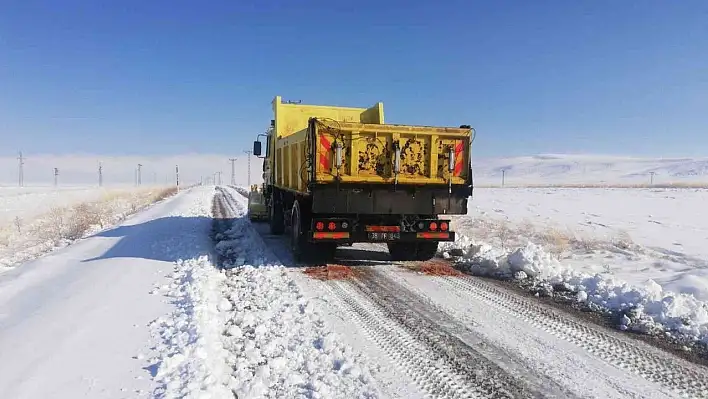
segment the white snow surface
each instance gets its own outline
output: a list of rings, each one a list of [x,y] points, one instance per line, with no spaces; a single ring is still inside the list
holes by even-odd
[[[209,217],[213,187],[201,187],[184,192],[130,218],[120,226],[105,231],[0,275],[0,393],[7,398],[32,398],[63,397],[68,398],[137,397],[148,396],[156,388],[149,373],[155,369],[147,360],[151,355],[153,343],[148,326],[151,321],[170,312],[172,306],[161,297],[148,294],[157,285],[163,285],[174,263],[180,259],[199,259],[208,253],[210,244],[207,234],[211,225]]]
[[[650,184],[653,178],[654,184],[700,183],[708,185],[708,158],[648,158],[624,156],[584,154],[540,154],[539,155],[503,158],[473,158],[473,171],[476,183],[500,185],[504,170],[505,183],[510,185],[569,184]]]
[[[86,188],[60,188],[54,189],[34,187],[30,188],[0,188],[0,206],[4,208],[0,217],[0,273],[8,270],[12,267],[40,256],[119,223],[127,217],[148,207],[154,203],[157,195],[169,187],[131,187],[122,189]]]
[[[226,270],[217,270],[206,257],[180,262],[176,265],[172,284],[159,290],[177,303],[176,311],[154,322],[155,335],[162,337],[157,375],[163,387],[157,391],[159,397],[230,397],[232,391],[240,398],[268,397],[273,398],[291,397],[332,398],[379,397],[378,390],[373,379],[357,354],[331,331],[308,299],[304,297],[299,288],[244,217],[246,210],[242,197],[234,193],[235,203],[231,203],[236,219],[217,245],[217,251],[229,257],[232,267]]]
[[[14,224],[15,220],[25,221],[48,211],[53,208],[69,206],[77,203],[96,200],[117,189],[110,189],[95,187],[38,187],[0,187],[0,226]]]
[[[558,284],[575,293],[578,301],[595,304],[610,309],[628,312],[624,328],[678,334],[708,343],[708,221],[708,213],[703,205],[708,197],[708,190],[684,189],[626,189],[516,188],[494,189],[476,189],[468,217],[455,217],[453,226],[461,235],[457,242],[440,246],[444,252],[456,247],[465,251],[460,260],[475,274],[511,276],[521,279],[536,278],[551,284]]]

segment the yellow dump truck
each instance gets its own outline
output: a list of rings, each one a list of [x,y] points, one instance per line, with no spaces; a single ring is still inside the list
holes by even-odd
[[[332,256],[337,245],[361,242],[385,242],[393,260],[428,260],[435,256],[440,241],[451,241],[455,239],[448,220],[441,219],[439,215],[466,214],[468,197],[472,194],[471,145],[473,129],[467,125],[456,127],[440,127],[385,124],[383,106],[380,102],[369,108],[359,108],[285,103],[278,95],[272,102],[274,116],[269,129],[254,142],[253,154],[263,158],[264,196],[272,235],[289,232],[292,251],[296,259],[303,260],[314,254],[327,258]]]

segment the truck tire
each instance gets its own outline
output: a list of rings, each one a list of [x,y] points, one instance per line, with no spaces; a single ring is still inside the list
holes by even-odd
[[[281,201],[276,200],[274,193],[269,210],[269,214],[270,230],[271,234],[276,235],[283,235],[285,227],[284,220],[284,214]]]
[[[433,259],[437,253],[438,247],[438,242],[420,242],[417,246],[416,256],[416,260],[423,261],[427,261]]]
[[[390,256],[392,260],[397,261],[409,261],[416,260],[416,256],[417,250],[415,243],[405,243],[396,242],[392,243],[387,244]]]
[[[290,238],[291,250],[293,257],[296,262],[304,260],[305,256],[308,252],[307,243],[302,233],[302,217],[298,201],[295,201],[292,209],[291,220]]]
[[[291,217],[291,249],[295,262],[318,263],[325,263],[333,259],[337,248],[336,243],[313,243],[307,240],[307,229],[310,224],[310,218],[308,212],[302,210],[298,201],[295,201]]]

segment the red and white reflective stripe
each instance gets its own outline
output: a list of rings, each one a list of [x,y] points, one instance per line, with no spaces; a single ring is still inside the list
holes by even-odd
[[[455,149],[455,168],[453,172],[454,176],[460,176],[462,172],[464,162],[464,157],[462,154],[464,147],[464,140],[458,140]]]
[[[321,148],[319,159],[320,165],[325,172],[331,169],[331,143],[328,138],[324,135],[319,135],[319,141]]]
[[[449,233],[445,232],[419,232],[421,233],[417,233],[417,238],[430,239],[437,238],[441,239],[445,238],[449,238]]]
[[[313,234],[313,238],[316,239],[339,239],[348,238],[350,237],[350,233],[346,232],[314,232]]]

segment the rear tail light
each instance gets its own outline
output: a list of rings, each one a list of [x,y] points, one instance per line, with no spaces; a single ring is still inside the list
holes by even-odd
[[[440,230],[443,231],[447,231],[449,227],[447,222],[442,222],[440,225]]]
[[[344,220],[341,224],[341,228],[343,229],[347,229],[349,226],[347,222],[345,221]]]
[[[438,225],[437,224],[436,222],[431,222],[429,225],[429,229],[432,230],[437,230]]]
[[[328,228],[331,232],[332,231],[336,229],[336,224],[333,222],[329,222],[328,224]]]
[[[317,222],[315,226],[316,230],[320,231],[324,230],[324,223],[322,222]]]

